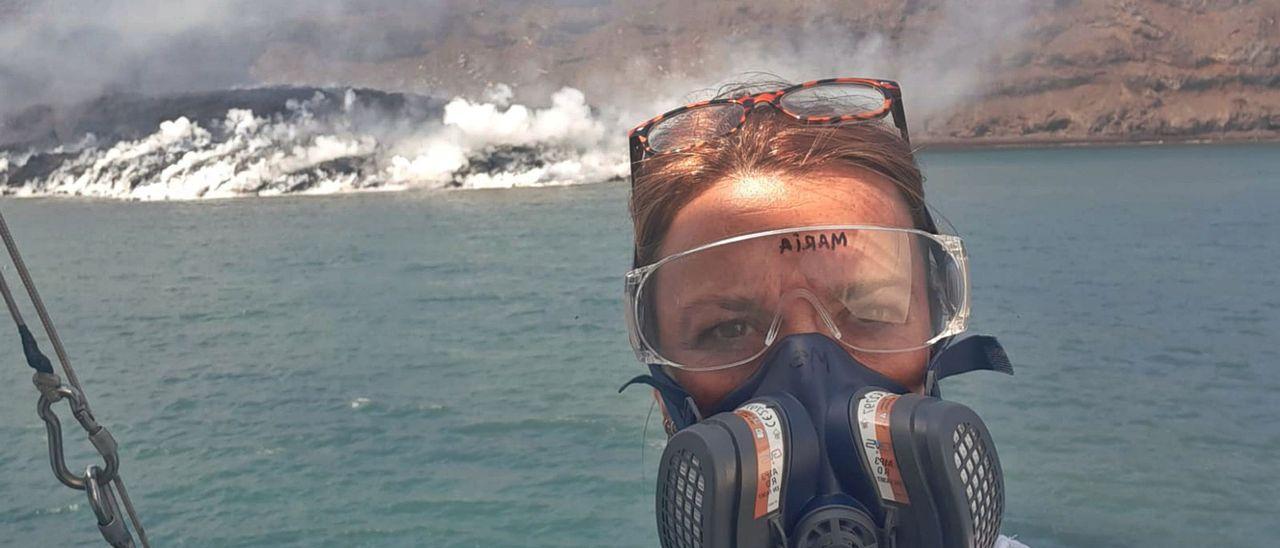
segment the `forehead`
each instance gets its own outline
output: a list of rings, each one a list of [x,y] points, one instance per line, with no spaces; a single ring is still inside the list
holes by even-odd
[[[659,256],[663,257],[732,236],[781,228],[838,224],[857,224],[913,228],[908,205],[895,184],[886,177],[867,170],[844,170],[837,173],[817,173],[799,177],[783,175],[749,175],[724,178],[695,198],[676,214],[661,247]]]

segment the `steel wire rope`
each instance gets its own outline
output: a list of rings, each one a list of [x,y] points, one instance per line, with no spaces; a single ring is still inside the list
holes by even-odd
[[[85,410],[91,412],[86,395],[72,366],[61,341],[17,247],[11,232],[2,213],[0,213],[0,237],[3,241],[9,256],[14,265],[54,350],[62,369],[68,380],[79,393]],[[128,495],[121,475],[117,472],[112,481],[119,493],[120,498],[143,547],[149,548],[149,542],[131,500]],[[20,328],[26,327],[22,315],[2,274],[0,274],[0,290],[11,315]]]

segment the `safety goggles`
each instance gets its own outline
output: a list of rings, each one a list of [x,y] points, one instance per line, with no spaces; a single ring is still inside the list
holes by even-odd
[[[910,143],[899,85],[891,80],[855,78],[833,78],[807,82],[780,90],[727,99],[717,99],[690,104],[667,112],[645,122],[629,132],[630,150],[633,176],[638,162],[650,156],[687,150],[707,141],[734,133],[740,129],[753,109],[767,104],[802,124],[826,124],[831,125],[879,119],[890,114],[904,141]]]
[[[772,230],[732,237],[680,252],[626,274],[627,321],[632,346],[640,362],[693,370],[718,370],[748,363],[763,355],[783,332],[826,332],[829,336],[856,351],[872,353],[903,352],[925,348],[944,338],[964,331],[969,314],[967,259],[962,241],[956,236],[911,229],[861,225],[834,225]]]

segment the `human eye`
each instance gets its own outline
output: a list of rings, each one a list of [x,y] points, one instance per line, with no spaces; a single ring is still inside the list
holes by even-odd
[[[739,320],[732,320],[717,324],[707,331],[708,336],[723,340],[729,340],[741,338],[747,335],[751,328],[745,321]]]
[[[841,313],[847,321],[854,325],[881,326],[907,323],[911,297],[909,285],[899,283],[880,281],[869,281],[864,283],[850,285],[840,292]]]
[[[729,348],[744,345],[759,338],[760,330],[745,318],[729,318],[712,323],[706,327],[699,330],[694,339],[695,347],[708,349]]]
[[[855,331],[863,333],[874,332],[898,326],[901,322],[887,318],[888,314],[881,310],[866,308],[856,311],[849,308],[842,308],[836,319],[837,324],[841,326],[842,331]]]

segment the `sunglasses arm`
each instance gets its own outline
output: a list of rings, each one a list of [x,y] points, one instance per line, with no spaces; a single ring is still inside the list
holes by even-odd
[[[634,173],[634,168],[640,161],[644,159],[645,153],[645,146],[638,135],[633,135],[629,138],[630,160],[633,167],[633,175]]]
[[[908,146],[910,146],[910,140],[905,115],[905,111],[900,93],[894,92],[892,114],[895,125],[900,129],[901,135]]]

